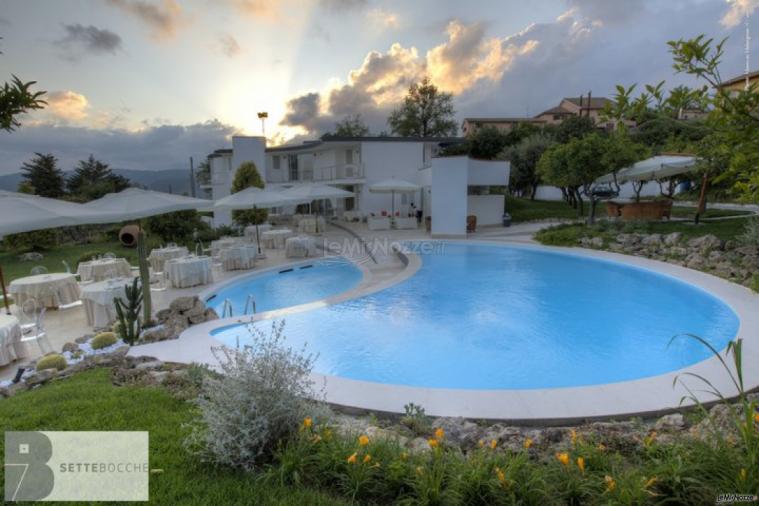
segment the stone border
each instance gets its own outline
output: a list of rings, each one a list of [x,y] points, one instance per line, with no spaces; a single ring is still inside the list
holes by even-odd
[[[410,402],[423,406],[429,416],[460,416],[472,419],[503,420],[522,425],[538,424],[546,425],[635,416],[657,416],[681,408],[681,398],[689,393],[681,384],[673,385],[676,377],[686,372],[702,375],[707,378],[728,398],[738,394],[715,356],[686,368],[661,375],[624,382],[590,386],[546,389],[498,390],[475,390],[414,387],[376,383],[314,373],[312,377],[318,389],[324,387],[327,403],[353,410],[398,414],[403,412],[403,406]],[[759,362],[759,296],[746,288],[705,273],[658,261],[603,251],[558,247],[535,246],[494,241],[468,240],[446,242],[467,243],[549,251],[623,264],[649,270],[688,283],[719,298],[735,311],[740,320],[737,338],[743,338],[744,382],[749,391],[759,385],[759,368],[747,366]],[[241,323],[249,320],[227,318],[192,327],[177,340],[141,346],[138,352],[160,358],[165,361],[206,363],[216,366],[210,348],[222,345],[209,335],[213,329]],[[383,289],[410,277],[421,265],[421,260],[413,253],[409,258],[409,266],[398,276],[367,290],[356,289],[322,301],[259,315],[254,321],[337,303]],[[705,402],[715,402],[713,397],[698,392],[699,399]],[[694,379],[687,383],[693,388],[700,389]]]

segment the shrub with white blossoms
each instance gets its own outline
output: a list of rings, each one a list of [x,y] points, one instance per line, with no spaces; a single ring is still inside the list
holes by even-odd
[[[207,376],[204,380],[201,394],[197,401],[201,415],[186,442],[186,447],[207,461],[250,471],[271,455],[279,443],[295,433],[304,417],[314,415],[317,394],[310,376],[315,357],[306,353],[306,349],[296,350],[286,346],[283,333],[284,323],[274,322],[268,335],[252,324],[246,325],[252,337],[252,343],[236,349],[214,347],[213,352],[221,367],[220,376]]]

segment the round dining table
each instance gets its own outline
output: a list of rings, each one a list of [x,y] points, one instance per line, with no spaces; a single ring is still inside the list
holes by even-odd
[[[78,263],[77,272],[82,282],[93,281],[98,282],[108,278],[127,277],[131,276],[131,267],[128,261],[123,258],[106,258]]]
[[[185,257],[189,255],[189,251],[187,247],[179,246],[170,246],[166,247],[152,249],[148,258],[150,265],[154,272],[163,272],[164,268],[165,262],[172,259]]]
[[[132,286],[134,278],[128,277],[109,279],[86,285],[82,289],[82,298],[88,325],[95,328],[105,328],[110,326],[117,318],[114,299],[119,298],[126,303],[126,286]]]
[[[278,229],[270,230],[261,234],[261,241],[263,246],[274,249],[283,249],[285,246],[285,240],[293,235],[292,230],[286,228],[282,229]]]
[[[26,358],[28,354],[25,344],[21,342],[22,332],[18,318],[14,316],[5,314],[0,314],[0,366],[4,366],[18,359]]]
[[[168,278],[173,288],[184,288],[208,284],[212,282],[212,267],[211,258],[207,256],[189,256],[181,258],[169,260],[165,263],[165,267],[164,273]]]
[[[16,279],[11,282],[8,290],[13,296],[17,306],[21,308],[28,299],[35,299],[37,307],[57,308],[62,305],[72,304],[80,299],[81,292],[74,273],[49,273],[30,276]]]
[[[222,249],[219,254],[224,271],[251,269],[255,266],[255,261],[258,254],[258,248],[256,244],[242,244]]]

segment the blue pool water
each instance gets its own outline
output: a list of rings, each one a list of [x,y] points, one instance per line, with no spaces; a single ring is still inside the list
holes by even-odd
[[[215,293],[215,298],[205,297],[209,304],[219,315],[223,315],[223,304],[225,299],[232,301],[234,317],[243,314],[248,295],[252,294],[255,299],[257,312],[274,310],[306,303],[325,298],[351,289],[359,284],[363,276],[361,270],[344,258],[336,257],[310,262],[291,268],[283,268],[263,274],[253,274],[225,286]]]
[[[386,290],[332,306],[286,316],[285,331],[289,344],[297,347],[307,343],[309,351],[318,353],[314,371],[359,380],[416,386],[470,389],[528,389],[591,385],[631,380],[670,372],[709,358],[709,352],[691,340],[679,339],[669,346],[670,337],[687,332],[707,338],[717,349],[723,349],[738,331],[739,319],[725,303],[698,288],[661,274],[621,264],[539,249],[450,243],[423,243],[431,248],[419,250],[424,265],[414,276]],[[240,326],[217,330],[214,337],[228,345],[245,344],[250,331]],[[267,330],[271,322],[261,322],[262,329]]]

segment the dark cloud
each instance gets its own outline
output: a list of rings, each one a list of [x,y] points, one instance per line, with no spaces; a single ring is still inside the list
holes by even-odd
[[[86,26],[78,24],[63,25],[66,34],[54,44],[64,50],[65,57],[72,59],[79,59],[83,54],[88,53],[92,54],[115,53],[121,48],[122,40],[118,34],[106,29],[101,29],[91,25]]]
[[[137,18],[150,28],[152,36],[157,40],[172,38],[177,32],[179,27],[183,22],[182,9],[179,3],[175,0],[162,0],[158,3],[152,3],[141,0],[108,0],[108,3]]]
[[[84,159],[91,153],[116,168],[146,170],[166,170],[186,167],[188,157],[193,155],[197,159],[204,157],[214,150],[229,146],[230,136],[236,133],[238,129],[215,120],[189,125],[165,125],[149,127],[136,131],[121,129],[96,129],[79,127],[44,125],[27,125],[12,133],[0,133],[0,150],[3,154],[0,164],[0,174],[17,172],[22,163],[34,156],[35,152],[53,153],[60,161],[61,168],[66,169],[74,168],[78,160]]]

